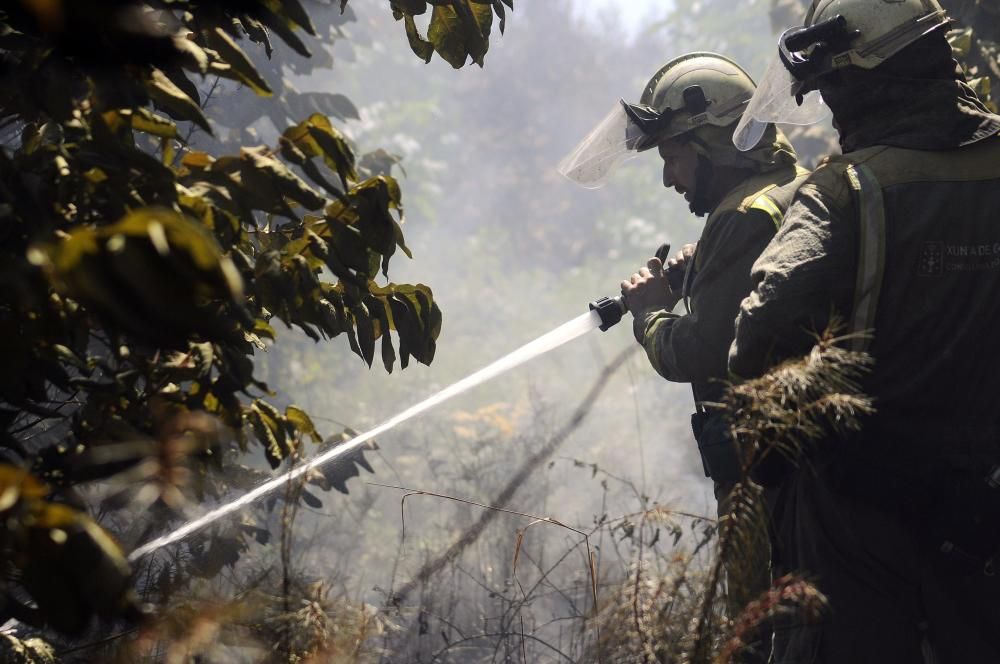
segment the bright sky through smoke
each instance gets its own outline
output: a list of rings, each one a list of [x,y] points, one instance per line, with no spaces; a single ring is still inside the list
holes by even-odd
[[[673,5],[673,0],[573,0],[576,13],[597,24],[602,21],[602,17],[610,14],[617,16],[628,33],[633,38],[642,32],[644,20],[653,16],[653,20],[664,17]]]

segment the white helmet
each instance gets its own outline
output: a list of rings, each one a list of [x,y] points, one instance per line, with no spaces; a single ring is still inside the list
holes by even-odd
[[[558,166],[559,173],[588,188],[595,188],[603,185],[614,168],[636,154],[656,146],[662,141],[708,125],[723,127],[733,124],[742,114],[755,89],[754,82],[745,71],[729,58],[714,53],[696,52],[678,57],[660,68],[645,86],[639,102],[635,104],[620,100],[606,116]]]
[[[811,124],[822,120],[829,112],[816,89],[816,79],[834,70],[850,66],[866,69],[874,69],[907,46],[933,31],[948,25],[951,21],[937,0],[814,0],[806,16],[804,26],[787,29],[779,39],[779,56],[769,67],[734,134],[733,142],[741,150],[748,150],[757,144],[767,123]]]

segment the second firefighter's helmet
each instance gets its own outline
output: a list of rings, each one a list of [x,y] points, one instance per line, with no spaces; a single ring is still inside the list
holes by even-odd
[[[818,79],[835,70],[851,66],[863,69],[874,69],[913,42],[948,25],[951,21],[937,0],[814,0],[805,18],[804,25],[785,30],[779,40],[778,54],[765,74],[734,135],[734,142],[741,151],[752,148],[760,138],[762,126],[767,123],[811,124],[823,118],[828,113],[816,89]]]
[[[620,100],[605,117],[559,165],[559,172],[589,189],[603,185],[612,171],[622,162],[638,153],[654,147],[663,140],[681,135],[706,125],[727,126],[737,121],[754,93],[755,83],[742,68],[730,59],[714,53],[696,52],[675,58],[658,70],[644,88],[638,104]]]

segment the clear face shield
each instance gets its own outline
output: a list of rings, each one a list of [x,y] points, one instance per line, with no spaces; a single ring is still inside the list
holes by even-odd
[[[831,114],[815,85],[816,78],[832,70],[831,55],[847,50],[858,34],[848,31],[846,21],[839,15],[813,26],[793,28],[785,31],[779,39],[778,56],[769,66],[734,133],[733,143],[741,151],[751,150],[759,142],[768,123],[808,125],[822,121]]]
[[[651,108],[629,104],[621,99],[596,127],[558,164],[558,170],[562,175],[586,188],[597,188],[603,186],[612,172],[622,163],[651,147],[648,131],[655,125],[665,123],[663,116]],[[641,124],[645,119],[646,127]]]
[[[818,90],[813,90],[803,94],[803,85],[789,72],[780,59],[776,59],[769,67],[734,132],[733,143],[741,151],[751,150],[759,143],[769,123],[801,125],[810,125],[826,119],[830,113]]]
[[[597,188],[605,184],[609,176],[617,166],[641,152],[654,147],[661,141],[691,130],[707,122],[717,122],[738,110],[747,100],[747,96],[740,96],[720,104],[718,109],[710,105],[701,86],[693,85],[683,91],[683,106],[679,109],[666,108],[661,111],[644,104],[631,104],[621,99],[611,111],[558,166],[558,171],[569,179],[587,188]]]

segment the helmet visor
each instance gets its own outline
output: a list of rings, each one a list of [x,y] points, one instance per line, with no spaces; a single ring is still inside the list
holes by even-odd
[[[816,89],[802,95],[803,85],[789,71],[780,57],[775,57],[757,88],[734,132],[733,143],[740,151],[748,151],[757,145],[763,135],[768,123],[808,125],[823,121],[831,112]]]
[[[562,175],[586,188],[597,188],[603,186],[612,172],[620,164],[637,154],[646,135],[625,109],[624,102],[616,102],[614,107],[594,129],[558,164],[558,170]]]

